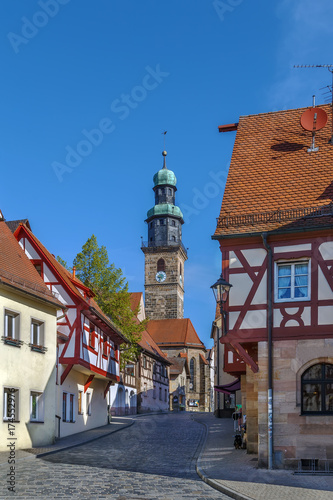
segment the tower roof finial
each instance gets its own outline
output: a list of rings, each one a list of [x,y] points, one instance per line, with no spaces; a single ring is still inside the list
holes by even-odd
[[[165,131],[162,133],[164,136],[164,149],[162,153],[163,157],[164,157],[163,164],[163,169],[167,169],[166,164],[166,159],[167,153],[165,149],[165,142],[167,131]]]
[[[163,169],[167,169],[166,164],[166,160],[167,152],[164,150],[162,153],[163,158],[164,156],[163,165]]]

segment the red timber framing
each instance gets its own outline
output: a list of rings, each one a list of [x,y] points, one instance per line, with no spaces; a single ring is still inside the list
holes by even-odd
[[[91,371],[91,376],[97,375],[107,381],[118,382],[119,360],[116,355],[119,345],[126,341],[99,309],[93,298],[93,292],[76,279],[59,264],[56,260],[25,225],[20,224],[14,234],[17,240],[22,243],[25,250],[27,241],[39,257],[38,262],[42,263],[44,281],[49,288],[59,294],[66,303],[67,312],[57,322],[59,333],[59,364],[66,366],[61,378],[61,385],[74,366],[76,371],[87,374],[87,370]],[[96,339],[96,350],[88,353],[83,342],[82,314],[100,329],[100,333]],[[52,281],[46,281],[46,269],[53,275]],[[115,357],[110,354],[114,348]],[[37,257],[33,260],[37,261]]]
[[[320,246],[327,243],[333,244],[333,236],[327,232],[310,231],[302,234],[268,234],[268,242],[272,249],[273,255],[273,279],[272,292],[274,324],[272,332],[273,340],[305,339],[314,338],[333,338],[333,331],[330,324],[325,324],[320,319],[320,308],[329,307],[333,308],[333,258],[325,258],[325,251]],[[263,279],[266,281],[268,260],[266,254],[261,265],[251,266],[243,250],[264,250],[262,239],[257,236],[242,238],[236,237],[220,240],[221,249],[223,256],[223,274],[226,280],[233,284],[233,277],[244,273],[252,282],[248,293],[241,305],[225,305],[225,309],[229,314],[234,313],[233,323],[230,327],[228,333],[221,338],[221,342],[232,347],[250,367],[253,371],[257,371],[258,365],[241,345],[267,340],[267,322],[257,327],[249,328],[243,321],[249,311],[261,311],[267,314],[267,305],[268,297],[264,303],[253,303],[253,299]],[[274,268],[276,262],[303,260],[308,259],[310,271],[310,299],[297,301],[279,302],[274,302],[274,289],[275,277]],[[237,267],[230,266],[230,256],[231,250],[238,261]],[[320,292],[320,284],[326,281],[325,289],[331,291],[332,295],[327,292],[325,297]],[[237,293],[233,287],[230,294]],[[229,366],[231,372],[233,367]]]
[[[90,386],[95,376],[94,375],[90,375],[87,380],[84,386],[84,393],[86,393],[86,392]]]

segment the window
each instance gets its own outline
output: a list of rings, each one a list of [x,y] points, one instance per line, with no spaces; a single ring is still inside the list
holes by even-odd
[[[162,389],[163,388],[159,387],[159,400],[162,400]]]
[[[275,302],[308,300],[310,297],[310,289],[309,282],[310,278],[309,269],[309,261],[302,261],[298,262],[290,262],[276,263],[275,288]]]
[[[165,389],[165,402],[167,402],[167,389]]]
[[[70,394],[65,392],[63,392],[63,403],[62,420],[65,422],[69,422],[73,423],[75,422],[74,413],[74,394]]]
[[[154,384],[153,389],[153,398],[156,399],[156,387]]]
[[[82,401],[83,391],[78,391],[78,414],[83,414],[83,412]]]
[[[165,271],[165,263],[164,258],[163,260],[162,258],[157,261],[157,272],[163,271],[164,273]]]
[[[172,196],[170,195],[172,195],[172,191],[171,188],[168,188],[168,195]]]
[[[108,339],[106,335],[104,335],[103,338],[103,356],[107,357],[108,355],[109,350],[109,346]]]
[[[302,414],[333,414],[333,364],[318,363],[312,366],[303,373],[301,380],[301,400]]]
[[[147,367],[147,360],[146,356],[143,356],[142,366],[145,370]]]
[[[175,220],[171,220],[171,226],[175,226],[176,224],[175,225]]]
[[[195,360],[193,357],[190,361],[190,387],[189,387],[191,391],[195,391]]]
[[[93,349],[95,349],[95,345],[96,335],[97,337],[95,330],[95,326],[91,323],[90,322],[89,339],[89,346]]]
[[[86,411],[87,415],[91,415],[91,393],[88,393],[87,391],[86,396]]]
[[[20,317],[18,313],[9,310],[5,310],[5,318],[4,333],[4,337],[5,343],[16,345],[20,345],[19,338],[19,333]]]
[[[176,237],[173,235],[170,236],[170,241],[176,242],[174,241],[176,241]]]
[[[43,422],[44,420],[44,411],[43,398],[43,394],[42,392],[38,392],[32,391],[30,394],[30,420],[32,421],[39,422]]]
[[[42,276],[43,267],[42,266],[42,261],[40,260],[33,260],[31,261],[39,275]]]
[[[160,219],[160,225],[165,225],[165,219]]]
[[[144,396],[147,396],[147,383],[144,383]]]
[[[42,347],[44,344],[44,323],[36,320],[32,320],[31,325],[31,344],[34,346],[38,347]]]
[[[4,387],[4,402],[3,407],[4,411],[3,415],[3,419],[6,420],[19,421],[19,389]]]

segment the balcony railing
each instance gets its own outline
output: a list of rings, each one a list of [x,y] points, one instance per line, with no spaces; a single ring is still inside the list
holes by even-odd
[[[255,213],[240,215],[220,217],[217,221],[217,228],[223,228],[234,227],[248,225],[289,221],[293,221],[304,218],[316,218],[326,216],[333,216],[333,204],[331,204],[319,207],[311,207],[272,211],[259,213]]]
[[[187,250],[185,247],[182,242],[171,241],[167,240],[164,240],[160,241],[142,241],[142,242],[141,248],[147,248],[168,247],[181,247],[185,254],[187,255]]]

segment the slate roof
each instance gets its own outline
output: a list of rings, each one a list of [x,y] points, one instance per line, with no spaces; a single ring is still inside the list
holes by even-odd
[[[183,372],[185,366],[186,369],[186,359],[181,357],[168,357],[169,360],[172,364],[170,368],[170,374],[178,376],[179,375]]]
[[[31,262],[25,254],[5,222],[1,220],[0,225],[0,283],[10,286],[35,296],[40,299],[45,300],[58,308],[64,308],[64,306],[46,286],[43,280]]]
[[[315,144],[319,151],[310,153],[307,151],[311,144],[311,132],[304,130],[300,124],[300,117],[307,108],[302,108],[240,117],[227,181],[220,213],[214,239],[234,234],[249,233],[277,230],[300,230],[304,228],[329,227],[333,222],[333,172],[332,168],[333,156],[333,145],[328,143],[332,133],[332,111],[330,105],[319,106],[328,114],[328,121],[325,127],[315,134]]]
[[[149,334],[153,337],[155,341],[162,349],[166,347],[182,347],[180,346],[206,349],[204,345],[199,338],[189,318],[184,319],[172,319],[150,320],[147,327]]]

